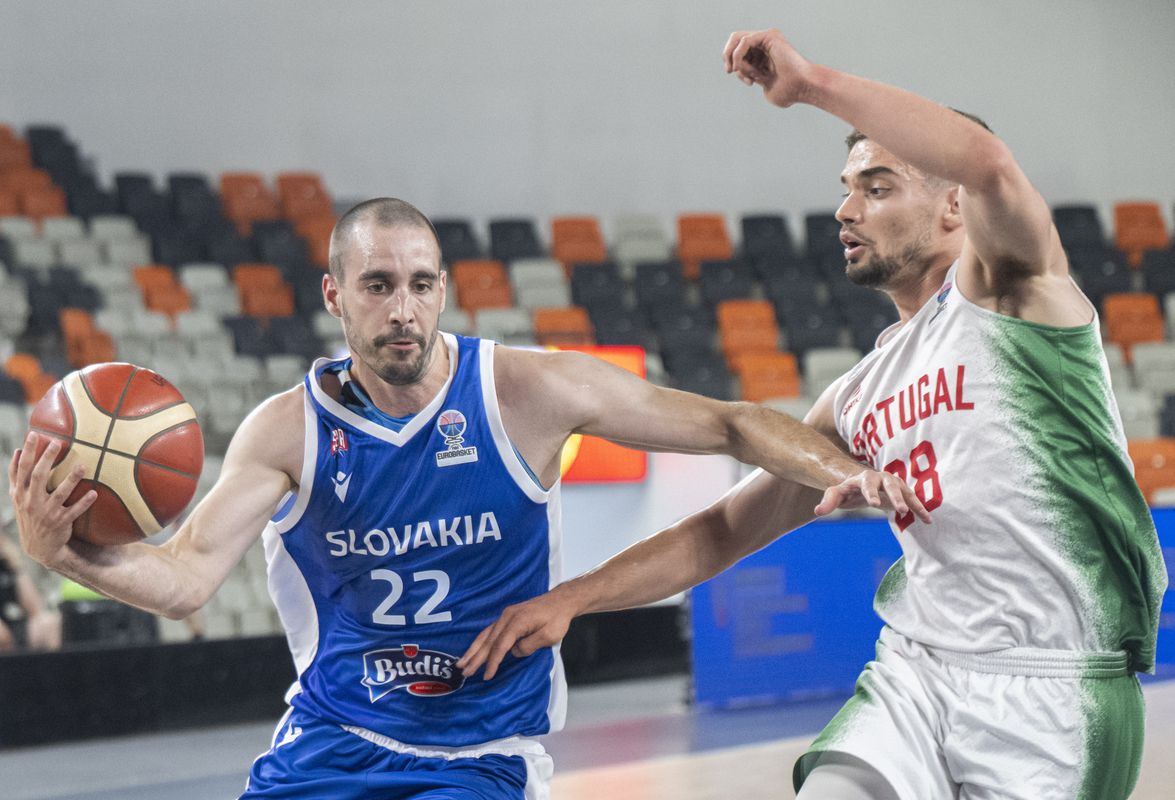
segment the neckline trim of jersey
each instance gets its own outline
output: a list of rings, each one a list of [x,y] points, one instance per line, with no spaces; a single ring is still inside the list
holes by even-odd
[[[318,378],[321,366],[340,359],[319,358],[311,366],[308,383],[314,399],[328,412],[349,425],[398,447],[404,445],[438,413],[447,395],[457,369],[458,355],[458,344],[455,336],[442,331],[441,336],[448,348],[450,357],[449,372],[445,382],[428,404],[420,411],[399,432],[368,419],[347,408],[327,394],[322,388]]]

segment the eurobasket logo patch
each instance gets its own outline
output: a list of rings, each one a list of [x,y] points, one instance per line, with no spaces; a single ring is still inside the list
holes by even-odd
[[[437,421],[437,430],[444,437],[446,449],[436,452],[437,467],[444,467],[478,461],[477,447],[466,447],[464,443],[464,435],[467,425],[467,419],[461,411],[449,409],[442,412]]]
[[[941,313],[944,310],[947,299],[953,287],[953,283],[947,282],[942,287],[936,299],[938,305],[933,315],[930,319],[927,324],[931,324]]]
[[[457,657],[447,653],[420,648],[417,644],[404,644],[398,647],[371,651],[364,654],[364,677],[361,682],[369,691],[372,703],[398,689],[404,689],[412,696],[428,697],[447,695],[460,689],[466,680],[464,674],[454,666]]]

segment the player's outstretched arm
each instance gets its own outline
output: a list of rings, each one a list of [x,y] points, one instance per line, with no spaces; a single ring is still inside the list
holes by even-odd
[[[1006,145],[992,133],[953,110],[899,88],[834,70],[808,61],[776,30],[733,32],[723,52],[726,69],[748,84],[760,86],[769,101],[784,108],[796,103],[810,104],[843,119],[894,155],[922,171],[962,186],[959,201],[969,240],[984,271],[1002,271],[1018,277],[1049,272],[1066,274],[1067,264],[1046,203],[1027,179]]]
[[[231,442],[218,481],[170,540],[161,546],[139,543],[117,546],[97,546],[71,538],[71,523],[93,503],[93,491],[70,506],[66,501],[82,475],[74,473],[51,493],[47,488],[50,470],[58,448],[55,440],[41,451],[36,434],[30,434],[24,448],[15,452],[9,466],[9,490],[16,513],[22,546],[29,556],[43,565],[122,602],[176,619],[184,618],[205,603],[259,534],[281,498],[292,486],[302,458],[302,402],[300,389],[270,399],[244,421]]]
[[[729,455],[744,463],[759,466],[781,478],[824,491],[836,485],[875,506],[893,508],[902,513],[907,507],[928,521],[926,510],[907,486],[886,473],[877,472],[852,459],[821,432],[785,414],[757,404],[722,402],[690,393],[658,387],[600,359],[574,352],[538,352],[499,348],[495,360],[497,389],[509,435],[530,463],[545,478],[557,477],[559,448],[571,432],[592,435],[638,449],[689,453]]]

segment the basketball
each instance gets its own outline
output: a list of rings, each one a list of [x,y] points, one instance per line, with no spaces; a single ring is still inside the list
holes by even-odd
[[[154,371],[124,363],[101,363],[70,373],[53,385],[35,407],[30,419],[30,430],[63,443],[48,483],[54,489],[77,463],[85,466],[85,475],[68,500],[72,504],[92,489],[99,494],[93,506],[73,523],[74,537],[99,545],[127,544],[153,534],[175,520],[193,498],[204,459],[203,439],[194,411],[176,388]]]

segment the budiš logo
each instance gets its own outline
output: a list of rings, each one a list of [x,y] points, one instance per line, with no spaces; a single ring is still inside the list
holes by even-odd
[[[467,420],[463,413],[456,410],[445,410],[439,416],[437,422],[437,430],[444,437],[446,449],[436,452],[437,467],[443,467],[477,461],[477,447],[464,447],[464,435],[467,425]]]
[[[405,644],[398,647],[372,651],[364,654],[364,677],[361,683],[368,688],[373,703],[382,697],[402,687],[411,695],[429,697],[449,694],[461,688],[466,680],[464,674],[454,666],[457,657],[444,652],[422,649],[417,644]]]

